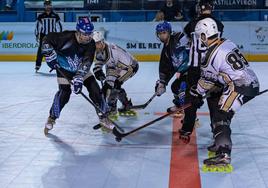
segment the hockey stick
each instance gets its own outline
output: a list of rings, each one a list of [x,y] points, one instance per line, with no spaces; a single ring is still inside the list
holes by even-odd
[[[184,110],[185,109],[191,106],[191,104],[187,104],[179,108],[175,111],[165,114],[155,119],[140,126],[135,129],[132,130],[126,133],[121,133],[115,128],[113,129],[113,133],[116,137],[116,141],[120,142],[122,139],[122,138],[134,133],[138,131],[155,123],[171,115],[179,112]]]
[[[145,123],[145,124],[140,126],[133,130],[126,133],[121,133],[115,128],[113,128],[113,133],[116,137],[116,141],[120,142],[122,139],[122,138],[134,133],[138,131],[155,123],[171,115],[179,112],[191,106],[193,104],[189,103],[182,106],[175,111],[170,112],[163,115],[149,122]],[[210,96],[211,92],[215,91],[216,88],[217,90],[217,86],[214,86],[207,92],[205,96],[202,97],[203,100],[209,96]]]
[[[268,92],[268,89],[266,89],[258,93],[258,95],[262,95],[264,93]]]
[[[152,97],[145,103],[140,105],[134,105],[129,109],[142,109],[146,108],[157,95],[155,92]]]
[[[94,108],[98,110],[97,111],[101,112],[103,116],[104,114],[106,117],[106,113],[103,112],[102,109],[93,102],[81,91],[80,94],[92,105],[93,105]],[[54,68],[69,82],[69,84],[73,85],[73,84],[67,77],[60,69],[58,66]],[[107,118],[116,128],[122,132],[124,132],[124,131],[118,124],[113,121],[108,117]]]
[[[35,73],[38,75],[50,77],[53,77],[57,75],[55,74],[50,72],[48,73],[39,71]]]
[[[99,123],[94,126],[93,127],[94,130],[97,130],[101,128],[103,126]],[[102,88],[103,88],[104,85],[102,80],[100,80]],[[102,94],[105,100],[106,102],[106,100],[103,93]]]
[[[183,110],[191,106],[191,104],[186,104],[175,111],[165,114],[153,120],[142,125],[137,128],[130,131],[126,133],[121,133],[115,128],[113,129],[113,133],[116,137],[116,141],[120,142],[122,139],[122,138],[134,133],[138,131],[155,123],[169,116],[170,115],[174,114]],[[215,87],[211,89],[203,98],[204,99],[208,97],[209,97],[210,93],[214,91],[217,88]],[[262,91],[257,95],[260,95],[264,93],[268,92],[268,89]]]

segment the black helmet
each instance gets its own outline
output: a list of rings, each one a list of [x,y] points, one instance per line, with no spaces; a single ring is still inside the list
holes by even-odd
[[[208,10],[213,10],[214,8],[214,0],[200,0],[198,4],[199,7],[201,11]]]
[[[51,5],[52,4],[51,0],[44,0],[44,5]]]

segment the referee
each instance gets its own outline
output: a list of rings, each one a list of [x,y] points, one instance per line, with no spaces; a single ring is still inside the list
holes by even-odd
[[[212,12],[214,8],[214,0],[200,0],[197,5],[197,16],[187,24],[184,28],[184,32],[190,40],[191,42],[189,57],[189,66],[187,78],[187,86],[186,101],[190,102],[192,101],[192,97],[189,91],[196,86],[200,77],[201,71],[200,67],[202,63],[206,64],[206,54],[207,48],[203,44],[197,43],[199,42],[196,38],[194,33],[196,24],[201,20],[206,19],[204,18],[209,18],[213,19],[216,23],[219,31],[219,35],[222,36],[223,31],[224,27],[223,23],[213,17]],[[179,130],[180,136],[179,138],[189,143],[189,136],[192,132],[194,128],[196,117],[197,107],[193,106],[188,107],[190,108],[185,109],[185,115],[183,124],[181,129]],[[211,122],[213,121],[214,117],[214,112],[216,111],[215,107],[217,107],[220,99],[221,94],[219,86],[217,93],[216,91],[210,93],[210,97],[207,98],[207,101],[209,109]],[[211,125],[212,131],[213,131],[212,123]]]
[[[59,15],[52,10],[52,5],[51,0],[44,0],[44,12],[38,16],[36,23],[35,35],[37,40],[39,43],[39,45],[37,53],[35,68],[36,72],[40,69],[43,56],[41,52],[42,40],[48,33],[53,32],[61,32],[62,30],[62,26],[61,24]]]

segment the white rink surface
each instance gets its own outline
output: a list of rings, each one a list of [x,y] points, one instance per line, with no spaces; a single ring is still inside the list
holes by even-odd
[[[48,69],[45,63],[41,69],[45,74],[34,74],[34,64],[29,62],[0,62],[0,88],[1,92],[0,111],[0,188],[111,188],[145,188],[149,187],[158,188],[164,188],[169,187],[169,176],[171,152],[172,128],[172,119],[168,118],[135,134],[118,143],[114,139],[113,135],[104,134],[100,131],[95,131],[91,128],[99,122],[92,106],[79,95],[72,94],[70,101],[63,110],[60,118],[49,136],[45,137],[43,133],[44,124],[48,116],[48,112],[57,89],[56,77],[47,73]],[[268,93],[258,97],[243,107],[235,117],[232,123],[233,140],[232,163],[234,167],[234,172],[230,174],[204,173],[200,171],[202,187],[207,188],[213,187],[244,188],[249,187],[268,188]],[[158,63],[141,63],[139,73],[126,83],[125,87],[134,104],[144,103],[154,93],[154,85],[158,75]],[[156,99],[144,110],[139,112],[138,117],[129,119],[120,118],[119,124],[125,129],[129,130],[156,117],[153,112],[164,112],[168,106],[172,105],[172,94],[168,86],[168,92],[161,97]],[[207,156],[206,146],[212,142],[208,116],[200,116],[201,127],[197,129],[198,154],[200,170],[203,161]],[[261,90],[268,88],[268,63],[251,63],[261,82]],[[206,105],[199,111],[207,111]],[[143,112],[150,112],[149,116]]]

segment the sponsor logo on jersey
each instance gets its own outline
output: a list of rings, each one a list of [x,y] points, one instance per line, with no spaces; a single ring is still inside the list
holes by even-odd
[[[80,58],[76,55],[75,54],[74,58],[69,57],[71,56],[67,57],[66,57],[68,62],[71,69],[72,70],[77,70],[78,68],[78,67],[82,61],[82,58]]]

